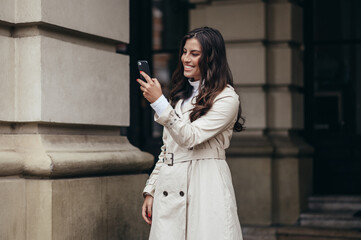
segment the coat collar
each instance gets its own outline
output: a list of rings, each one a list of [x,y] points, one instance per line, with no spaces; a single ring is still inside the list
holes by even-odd
[[[182,117],[183,113],[182,114],[181,106],[184,100],[182,99],[181,99],[176,103],[175,108],[175,110],[176,114],[180,117]]]
[[[194,107],[195,101],[196,103],[196,98],[195,96],[192,100],[182,107],[182,105],[184,101],[184,99],[180,99],[177,103],[175,107],[175,112],[181,117],[185,114],[190,114],[191,111]]]
[[[191,112],[191,111],[194,107],[195,102],[196,104],[196,97],[193,97],[191,101],[184,105],[181,109],[182,109],[182,113],[185,114],[187,112]]]

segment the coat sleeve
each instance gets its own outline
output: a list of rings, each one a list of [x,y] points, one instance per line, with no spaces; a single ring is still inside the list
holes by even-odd
[[[232,126],[235,122],[239,107],[239,101],[238,96],[234,91],[229,89],[226,93],[222,92],[215,100],[210,110],[203,116],[192,122],[188,121],[177,116],[175,110],[169,105],[166,110],[164,110],[160,116],[155,115],[155,121],[167,128],[167,129],[173,139],[179,146],[190,149],[212,138]]]
[[[159,172],[162,166],[164,165],[163,160],[166,149],[164,143],[163,146],[161,148],[161,152],[158,157],[158,160],[151,174],[146,182],[146,185],[143,191],[143,196],[150,195],[154,197],[155,187],[156,183],[158,179]],[[163,132],[163,143],[165,142],[166,136]]]

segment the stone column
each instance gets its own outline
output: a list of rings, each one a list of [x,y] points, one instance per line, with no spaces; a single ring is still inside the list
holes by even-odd
[[[129,0],[79,0],[75,1],[39,0],[2,0],[0,11],[0,162],[0,210],[0,236],[4,239],[146,239],[148,232],[148,228],[141,218],[140,211],[142,200],[141,194],[147,175],[142,173],[153,165],[153,157],[131,145],[125,136],[121,136],[121,128],[129,125],[129,56],[116,53],[116,46],[121,43],[129,43]]]
[[[301,210],[305,207],[307,196],[311,193],[312,177],[312,150],[298,134],[303,128],[303,107],[302,30],[302,7],[290,1],[273,1],[249,0],[227,1],[208,1],[194,0],[195,9],[191,10],[190,18],[191,28],[207,25],[219,29],[226,41],[227,55],[234,79],[236,89],[240,96],[243,112],[246,119],[246,131],[234,135],[227,159],[232,173],[241,224],[258,225],[268,226],[274,224],[295,224]]]

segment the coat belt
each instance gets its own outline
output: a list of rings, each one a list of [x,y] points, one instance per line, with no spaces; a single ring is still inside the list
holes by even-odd
[[[171,166],[176,163],[184,162],[188,161],[204,159],[208,159],[212,158],[219,159],[225,159],[225,151],[224,149],[214,148],[211,148],[207,149],[202,149],[192,150],[184,152],[174,152],[174,153],[166,151],[164,154],[163,158],[163,162]]]

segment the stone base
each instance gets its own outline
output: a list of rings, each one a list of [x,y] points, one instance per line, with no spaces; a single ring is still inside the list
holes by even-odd
[[[0,130],[0,208],[0,239],[18,240],[93,239],[147,239],[150,227],[142,220],[141,209],[143,201],[142,192],[148,175],[143,173],[153,165],[153,155],[143,152],[129,143],[126,137],[120,135],[118,127],[85,126],[32,123],[0,123]]]
[[[277,240],[277,234],[276,236],[277,230],[277,229],[273,227],[265,227],[249,226],[244,225],[242,228],[243,240]]]
[[[300,216],[301,211],[307,207],[307,198],[312,192],[312,149],[299,138],[288,135],[282,136],[259,136],[237,137],[233,139],[229,151],[227,151],[227,161],[231,170],[238,207],[238,213],[241,224],[270,226],[276,224],[295,224]]]
[[[97,240],[102,239],[147,239],[149,232],[149,227],[143,220],[141,216],[141,207],[143,202],[142,191],[147,177],[146,173],[136,175],[129,175],[102,177],[62,179],[26,179],[15,177],[6,177],[0,178],[0,190],[1,194],[0,203],[0,233],[1,239],[17,240],[34,239],[40,240],[77,239]]]

